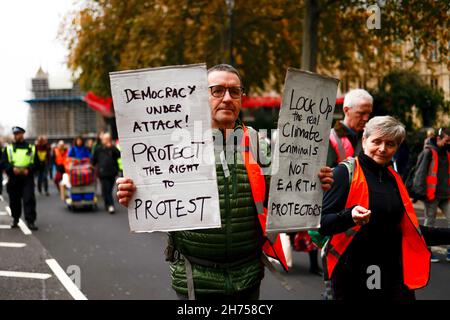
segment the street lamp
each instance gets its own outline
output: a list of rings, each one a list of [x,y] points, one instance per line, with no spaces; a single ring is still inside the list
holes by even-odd
[[[235,4],[235,0],[225,0],[227,8],[227,10],[229,21],[229,28],[228,41],[229,57],[230,65],[234,65],[233,52],[232,54],[233,41],[232,36],[233,38],[233,28],[232,30],[233,24],[233,11]]]

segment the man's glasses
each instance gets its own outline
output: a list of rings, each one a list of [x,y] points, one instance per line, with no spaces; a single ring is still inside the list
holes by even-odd
[[[216,98],[222,98],[224,97],[227,89],[230,95],[232,99],[237,99],[241,98],[244,93],[243,92],[243,88],[239,86],[230,87],[226,87],[219,85],[214,85],[209,87],[212,96]]]

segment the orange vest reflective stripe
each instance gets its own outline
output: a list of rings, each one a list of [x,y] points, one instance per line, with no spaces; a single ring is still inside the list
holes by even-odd
[[[430,267],[430,253],[422,236],[414,209],[408,193],[404,185],[400,176],[390,167],[389,170],[395,179],[405,208],[405,212],[400,223],[402,235],[402,255],[403,277],[404,284],[410,289],[417,289],[423,287],[428,283]],[[331,279],[335,267],[340,258],[361,227],[359,225],[353,227],[346,231],[332,236],[326,249],[326,266],[327,278]],[[369,189],[362,169],[359,165],[359,161],[356,157],[354,174],[352,180],[345,208],[349,208],[358,205],[369,208]]]
[[[349,157],[350,157],[354,156],[354,152],[355,152],[350,140],[347,136],[344,136],[340,138],[337,134],[335,129],[333,128],[330,132],[330,138],[329,140],[332,147],[336,154],[337,158],[337,163],[339,163]]]
[[[426,193],[427,199],[428,201],[432,201],[435,199],[437,183],[438,179],[437,175],[438,173],[438,157],[439,159],[438,153],[435,149],[431,148],[428,149],[431,151],[432,157],[431,162],[428,169],[428,173],[426,177]],[[447,152],[448,166],[448,174],[449,172],[448,184],[450,187],[450,152]]]
[[[261,168],[254,159],[250,149],[250,139],[248,129],[244,126],[244,131],[242,144],[243,148],[242,154],[250,184],[253,198],[258,214],[259,221],[265,238],[262,249],[265,254],[270,257],[278,260],[287,272],[288,268],[286,260],[283,250],[280,238],[278,234],[274,242],[272,242],[267,238],[266,229],[266,223],[268,211],[264,204],[266,193],[265,179]]]

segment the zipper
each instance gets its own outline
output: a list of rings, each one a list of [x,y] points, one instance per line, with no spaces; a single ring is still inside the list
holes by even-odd
[[[230,224],[231,218],[230,205],[229,184],[229,178],[224,175],[224,185],[225,207],[225,222],[226,228],[225,232],[226,236],[225,243],[226,261],[229,261],[230,256],[231,240],[231,228]],[[228,270],[225,270],[225,291],[227,294],[231,292],[231,288],[232,286],[229,274],[228,275]],[[226,162],[226,132],[224,129],[223,134],[223,149],[225,160]]]

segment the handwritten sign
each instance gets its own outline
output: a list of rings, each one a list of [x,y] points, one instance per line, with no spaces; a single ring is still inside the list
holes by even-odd
[[[278,123],[278,140],[275,148],[269,197],[268,210],[267,232],[271,233],[290,231],[295,231],[319,228],[323,193],[317,174],[321,167],[325,166],[328,148],[329,136],[333,115],[337,90],[338,80],[303,71],[290,68],[287,73]]]
[[[214,149],[211,128],[210,110],[208,102],[207,72],[204,64],[177,66],[110,73],[111,87],[121,148],[125,176],[131,178],[138,188],[128,208],[130,231],[137,232],[170,231],[211,228],[221,227],[217,182],[214,158]]]

